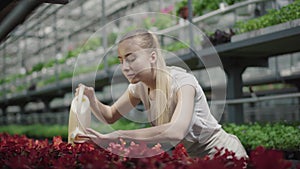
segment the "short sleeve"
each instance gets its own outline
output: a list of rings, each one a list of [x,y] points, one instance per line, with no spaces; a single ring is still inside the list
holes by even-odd
[[[175,86],[175,87],[177,90],[182,87],[186,85],[190,85],[194,87],[196,89],[199,85],[198,81],[197,80],[193,74],[192,76],[192,74],[185,71],[184,69],[178,68],[175,69],[173,68],[176,71],[173,71],[173,83]]]
[[[188,73],[187,73],[179,79],[176,78],[176,82],[178,86],[178,88],[179,88],[186,85],[190,85],[194,87],[195,88],[197,88],[198,82],[194,76]]]
[[[133,84],[129,84],[128,89],[129,93],[133,96],[140,99],[143,99],[146,94],[147,88],[142,82],[140,82]]]
[[[144,83],[140,82],[133,84],[129,84],[128,88],[128,92],[134,97],[141,100],[143,103],[145,107],[149,109],[149,100],[147,92],[148,92],[148,88]]]
[[[137,87],[138,89],[137,84],[129,84],[128,89],[129,93],[136,98],[140,98],[138,92]]]

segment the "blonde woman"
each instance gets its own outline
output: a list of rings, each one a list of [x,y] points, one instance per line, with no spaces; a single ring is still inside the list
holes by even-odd
[[[136,141],[152,142],[153,143],[172,142],[183,143],[191,156],[203,156],[207,155],[212,156],[217,152],[215,148],[225,148],[236,153],[236,157],[247,157],[246,152],[239,140],[236,136],[229,134],[224,131],[210,112],[206,98],[203,91],[195,77],[181,68],[177,67],[167,67],[160,50],[160,46],[156,36],[146,30],[136,30],[126,34],[118,44],[118,54],[123,73],[130,83],[124,94],[111,106],[103,104],[97,99],[93,88],[85,86],[84,94],[89,98],[92,111],[97,118],[110,124],[115,122],[141,102],[147,111],[149,121],[153,127],[133,130],[120,130],[106,134],[102,134],[90,128],[86,130],[90,133],[79,136],[91,138],[96,143],[107,141],[115,141],[120,138]],[[78,93],[78,89],[76,89],[76,94]]]

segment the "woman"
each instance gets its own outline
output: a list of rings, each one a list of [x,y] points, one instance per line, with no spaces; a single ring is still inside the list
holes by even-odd
[[[204,156],[206,155],[213,156],[216,151],[215,147],[221,148],[223,147],[235,152],[237,157],[247,157],[246,151],[236,136],[229,134],[224,131],[210,112],[204,93],[194,76],[183,69],[178,67],[167,67],[163,58],[157,38],[154,34],[144,30],[135,30],[125,35],[118,44],[118,56],[122,67],[122,71],[130,83],[124,94],[111,106],[105,105],[98,100],[92,87],[85,87],[84,93],[90,100],[92,111],[97,118],[110,124],[115,122],[141,102],[143,103],[152,127],[134,130],[120,130],[107,134],[102,134],[92,129],[86,129],[90,133],[79,137],[90,137],[94,142],[109,141],[115,141],[120,138],[136,141],[153,142],[153,143],[162,142],[182,142],[191,156]],[[75,92],[78,93],[78,87]]]

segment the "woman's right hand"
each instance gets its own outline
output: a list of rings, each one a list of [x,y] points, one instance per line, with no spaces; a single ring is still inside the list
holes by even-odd
[[[75,96],[78,96],[80,88],[81,87],[85,88],[84,89],[84,90],[83,94],[88,97],[89,100],[91,104],[91,106],[93,105],[97,105],[95,104],[97,99],[95,93],[95,91],[93,87],[89,87],[82,84],[79,84],[77,88],[75,90]]]
[[[75,96],[78,96],[80,90],[83,86],[84,90],[83,94],[87,97],[88,97],[90,103],[90,107],[92,112],[96,117],[99,120],[107,123],[107,119],[113,118],[112,117],[112,115],[110,106],[104,105],[96,96],[95,91],[93,87],[89,87],[82,84],[79,84],[75,91]]]

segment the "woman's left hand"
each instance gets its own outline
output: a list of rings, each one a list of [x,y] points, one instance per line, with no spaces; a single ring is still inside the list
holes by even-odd
[[[80,134],[79,137],[82,138],[87,138],[93,141],[95,144],[100,145],[100,144],[102,145],[106,145],[111,142],[114,141],[114,142],[118,140],[120,138],[118,132],[116,131],[106,134],[102,134],[90,128],[88,128],[85,130],[89,133],[87,134]]]

